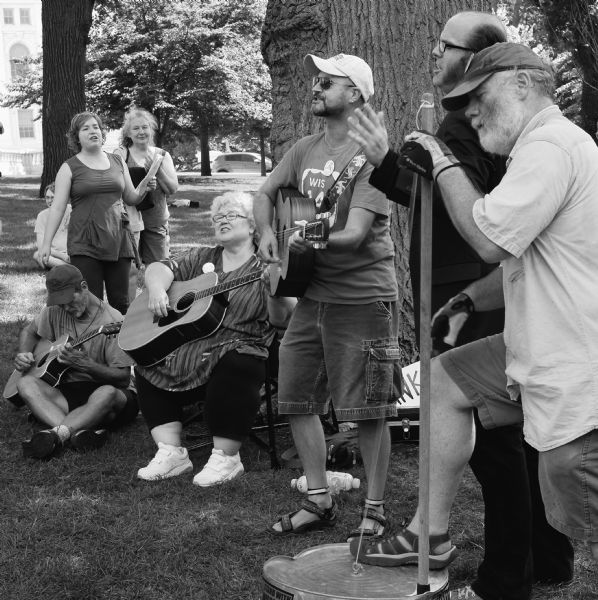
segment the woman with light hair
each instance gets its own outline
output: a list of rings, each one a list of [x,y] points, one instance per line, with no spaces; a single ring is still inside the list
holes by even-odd
[[[121,135],[120,147],[114,152],[124,159],[134,185],[145,177],[156,155],[160,153],[163,157],[161,165],[156,174],[157,187],[147,193],[142,202],[136,206],[127,208],[133,231],[138,232],[139,253],[142,261],[145,265],[167,258],[169,254],[169,240],[167,196],[173,194],[178,188],[178,180],[172,158],[168,152],[153,145],[158,126],[156,118],[146,110],[133,106],[125,114]]]
[[[275,336],[274,327],[285,327],[295,303],[295,299],[271,297],[266,280],[262,276],[263,266],[256,255],[255,228],[251,198],[248,194],[231,192],[215,198],[210,211],[216,242],[214,247],[198,246],[172,258],[148,265],[145,278],[148,294],[148,308],[158,318],[168,316],[168,290],[173,281],[188,281],[207,273],[216,272],[219,283],[232,285],[232,280],[242,280],[246,282],[228,292],[227,308],[220,326],[209,336],[183,344],[163,361],[150,367],[136,366],[135,371],[140,407],[158,451],[148,465],[138,470],[138,478],[146,480],[156,480],[177,476],[194,470],[187,451],[181,444],[183,405],[202,403],[204,419],[213,437],[213,450],[208,462],[192,481],[196,486],[205,487],[226,483],[245,472],[239,453],[243,440],[250,432],[260,405],[260,389],[265,379],[266,360]]]
[[[101,118],[92,112],[83,112],[73,116],[67,136],[68,146],[74,155],[62,164],[56,176],[54,200],[49,210],[42,247],[39,254],[42,263],[48,266],[51,256],[51,244],[60,226],[70,200],[72,209],[68,228],[67,247],[70,262],[82,272],[91,292],[101,300],[105,293],[110,305],[125,314],[129,305],[129,277],[131,262],[135,255],[135,250],[123,205],[136,205],[141,201],[147,190],[156,186],[156,179],[150,175],[134,185],[120,157],[104,151],[105,131]]]

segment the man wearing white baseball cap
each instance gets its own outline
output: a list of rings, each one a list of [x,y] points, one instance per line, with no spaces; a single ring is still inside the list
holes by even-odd
[[[266,262],[277,263],[289,253],[309,252],[315,245],[296,232],[287,245],[279,245],[272,226],[275,200],[281,188],[293,187],[314,201],[324,233],[325,248],[314,251],[314,266],[311,278],[295,309],[281,345],[278,394],[279,412],[288,415],[295,443],[308,483],[308,496],[297,510],[282,517],[269,531],[275,535],[295,534],[333,526],[337,519],[337,507],[330,495],[326,475],[326,445],[319,416],[327,413],[330,397],[339,421],[358,421],[360,446],[366,468],[368,483],[362,525],[366,536],[380,536],[385,528],[384,493],[390,450],[390,436],[383,419],[396,413],[397,393],[394,378],[399,356],[397,306],[398,290],[394,266],[394,250],[389,229],[389,201],[367,183],[372,169],[360,148],[348,135],[348,118],[374,94],[372,71],[364,59],[343,53],[326,59],[309,54],[304,59],[305,70],[313,76],[311,113],[325,120],[325,131],[301,139],[289,150],[261,188],[254,201],[254,212],[260,236],[259,254]],[[350,538],[361,534],[358,528],[348,534]]]
[[[374,92],[373,77],[372,72],[368,64],[361,58],[353,55],[341,54],[336,55],[328,59],[324,59],[315,55],[309,54],[304,58],[304,65],[306,69],[311,75],[316,76],[321,72],[330,75],[349,78],[360,92],[364,102],[368,102]]]

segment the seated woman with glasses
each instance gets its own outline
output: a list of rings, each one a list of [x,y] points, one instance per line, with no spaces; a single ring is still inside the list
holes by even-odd
[[[206,466],[192,479],[195,485],[206,487],[224,483],[242,474],[244,470],[239,454],[242,441],[250,431],[256,417],[260,401],[259,391],[265,379],[265,364],[275,333],[274,327],[284,327],[295,304],[295,299],[270,297],[266,280],[261,278],[262,266],[256,255],[255,227],[252,197],[245,193],[230,192],[215,198],[210,209],[216,243],[214,247],[198,246],[172,258],[150,264],[146,269],[145,282],[149,294],[148,307],[157,317],[167,317],[169,301],[167,291],[173,281],[187,281],[212,271],[217,272],[219,284],[255,274],[258,278],[229,292],[227,309],[220,327],[208,337],[185,343],[156,366],[135,368],[140,408],[158,450],[149,464],[138,471],[138,477],[145,480],[155,480],[172,477],[192,471],[193,467],[186,450],[181,444],[183,405],[202,402],[204,419],[212,434],[214,447]]]

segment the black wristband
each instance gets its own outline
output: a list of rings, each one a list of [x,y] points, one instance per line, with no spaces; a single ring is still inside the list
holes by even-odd
[[[464,292],[460,292],[454,297],[454,301],[451,307],[456,310],[460,310],[463,306],[469,314],[476,312],[475,311],[475,307],[473,302],[470,296]]]

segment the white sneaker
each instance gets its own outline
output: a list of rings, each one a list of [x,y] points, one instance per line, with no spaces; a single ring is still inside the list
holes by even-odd
[[[244,468],[241,462],[239,454],[232,456],[227,455],[221,450],[217,449],[213,449],[210,458],[202,470],[193,478],[193,484],[203,487],[207,487],[222,484],[244,473]]]
[[[189,458],[187,448],[178,448],[174,446],[158,442],[158,450],[155,456],[146,467],[140,468],[137,474],[138,478],[146,480],[158,480],[177,476],[189,472],[193,470],[193,465]]]

